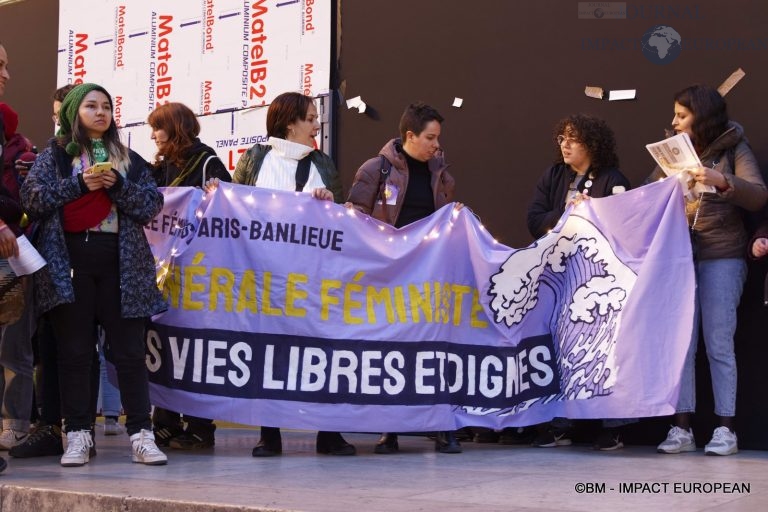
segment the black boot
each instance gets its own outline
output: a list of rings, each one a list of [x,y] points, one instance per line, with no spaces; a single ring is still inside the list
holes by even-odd
[[[462,453],[462,447],[452,431],[442,431],[436,433],[435,450],[441,453],[452,454]]]
[[[349,456],[357,454],[354,446],[346,442],[339,432],[327,432],[321,431],[317,433],[316,448],[317,453],[342,456]]]
[[[374,453],[379,454],[390,454],[395,453],[399,451],[398,438],[397,434],[387,433],[382,433],[381,437],[376,444],[374,449]]]
[[[252,451],[252,457],[270,457],[280,455],[282,452],[282,446],[280,429],[275,427],[267,427],[261,426],[261,437],[259,441]]]

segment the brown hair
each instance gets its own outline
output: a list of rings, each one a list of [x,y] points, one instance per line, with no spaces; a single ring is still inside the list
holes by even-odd
[[[56,101],[63,102],[65,97],[71,90],[75,88],[76,84],[68,84],[58,88],[54,93],[51,100]]]
[[[161,155],[166,162],[181,169],[186,164],[187,150],[193,146],[200,132],[200,126],[196,116],[186,105],[176,102],[169,102],[158,107],[149,114],[148,123],[153,130],[162,130],[166,132],[168,139],[162,154],[158,151],[155,156],[155,166],[159,163]]]
[[[285,139],[287,135],[288,125],[296,121],[305,120],[309,107],[313,102],[312,98],[296,92],[289,92],[278,95],[273,101],[268,108],[266,125],[268,136]]]
[[[399,127],[402,141],[405,142],[407,132],[410,131],[418,136],[424,129],[427,124],[432,121],[436,121],[441,124],[444,120],[437,110],[430,106],[422,102],[416,102],[408,106],[403,113],[400,120]]]

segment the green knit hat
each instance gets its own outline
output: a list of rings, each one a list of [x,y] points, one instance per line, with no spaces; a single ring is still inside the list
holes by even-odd
[[[73,88],[65,97],[62,103],[59,113],[59,120],[60,126],[57,135],[65,139],[68,136],[73,139],[65,146],[65,151],[72,156],[80,155],[81,151],[80,145],[72,138],[72,127],[78,114],[79,107],[87,94],[95,90],[104,93],[107,97],[112,108],[113,104],[112,99],[110,95],[102,86],[91,83],[82,83]]]

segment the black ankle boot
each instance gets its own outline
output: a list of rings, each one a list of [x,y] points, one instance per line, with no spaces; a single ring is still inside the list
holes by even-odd
[[[346,442],[339,432],[325,432],[321,431],[317,433],[316,450],[317,453],[341,456],[349,456],[357,454],[354,446]]]
[[[259,441],[252,451],[252,457],[270,457],[280,455],[282,452],[282,446],[280,430],[279,428],[271,427],[261,427],[261,437]]]
[[[442,431],[436,433],[435,450],[441,453],[452,454],[462,453],[462,447],[452,431]]]
[[[379,454],[390,454],[398,452],[399,448],[398,442],[398,438],[397,434],[387,433],[382,433],[381,437],[376,444],[374,449],[374,453]]]

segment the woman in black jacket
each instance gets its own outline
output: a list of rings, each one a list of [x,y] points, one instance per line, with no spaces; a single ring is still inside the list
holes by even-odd
[[[158,186],[163,187],[185,186],[202,187],[205,181],[211,178],[217,178],[222,181],[231,182],[231,176],[212,148],[201,142],[199,138],[200,126],[195,114],[185,104],[172,102],[161,105],[149,114],[148,123],[152,130],[152,137],[158,149],[153,166],[153,175]],[[153,415],[154,431],[157,444],[177,449],[190,450],[212,448],[215,443],[214,434],[216,427],[212,419],[184,415],[185,429],[179,412],[173,411],[155,406]]]
[[[585,114],[573,114],[559,121],[554,128],[553,141],[558,145],[556,162],[540,178],[528,209],[527,221],[530,234],[538,239],[555,227],[568,206],[590,197],[599,198],[628,190],[631,184],[618,168],[619,164],[613,132],[604,120]],[[545,448],[570,445],[570,421],[557,417],[553,422],[539,426],[538,434],[533,442],[533,446]],[[603,430],[594,444],[595,449],[607,451],[623,448],[619,427],[636,420],[614,419],[603,421]]]

